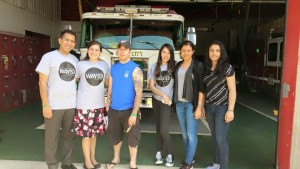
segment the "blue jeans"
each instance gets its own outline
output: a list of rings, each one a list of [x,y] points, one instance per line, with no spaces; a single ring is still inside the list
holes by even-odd
[[[228,106],[229,105],[218,105],[206,104],[205,106],[206,118],[207,122],[208,122],[212,137],[213,155],[213,163],[218,164],[220,164],[220,169],[226,169],[228,168],[229,148],[227,140],[227,135],[229,127],[229,123],[225,123],[225,113],[227,112]]]
[[[197,134],[198,124],[199,121],[194,118],[193,106],[191,102],[176,102],[176,110],[180,125],[183,139],[185,145],[186,153],[185,157],[185,161],[187,164],[191,164],[194,158],[195,153],[196,151],[198,140]]]

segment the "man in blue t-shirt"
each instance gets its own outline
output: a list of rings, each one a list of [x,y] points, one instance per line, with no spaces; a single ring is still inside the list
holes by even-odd
[[[114,148],[114,157],[111,162],[106,165],[107,169],[110,169],[120,162],[120,150],[122,145],[123,133],[127,133],[129,151],[130,153],[130,169],[137,169],[136,165],[137,151],[141,135],[140,131],[139,114],[139,106],[141,101],[143,88],[143,74],[138,64],[134,63],[130,58],[131,46],[128,41],[120,41],[117,46],[117,53],[119,62],[115,63],[111,68],[111,74],[109,80],[109,85],[107,97],[107,103],[106,108],[108,112],[108,136]]]

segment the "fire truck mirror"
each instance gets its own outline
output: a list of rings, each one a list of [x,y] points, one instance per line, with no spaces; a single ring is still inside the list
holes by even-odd
[[[186,40],[188,40],[192,42],[193,42],[194,45],[196,45],[196,38],[197,40],[196,35],[195,27],[188,27],[187,33],[186,36]]]

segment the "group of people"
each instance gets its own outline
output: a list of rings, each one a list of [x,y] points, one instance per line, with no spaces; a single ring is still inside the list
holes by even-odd
[[[182,60],[177,63],[174,60],[174,50],[171,45],[167,44],[162,45],[159,52],[157,63],[152,66],[148,74],[150,90],[153,92],[153,109],[156,120],[156,129],[157,151],[155,157],[155,164],[162,164],[165,156],[165,166],[173,166],[174,162],[174,156],[172,152],[171,138],[169,132],[169,126],[172,109],[171,105],[173,104],[178,118],[185,148],[185,157],[181,163],[180,169],[192,169],[197,146],[198,138],[197,134],[199,119],[203,117],[207,120],[212,135],[213,155],[213,161],[206,169],[228,169],[229,148],[227,141],[227,134],[230,122],[234,119],[234,109],[236,98],[235,74],[233,69],[229,62],[225,47],[220,41],[213,41],[209,46],[203,63],[194,58],[195,47],[193,43],[189,41],[183,41],[180,47],[180,53]],[[166,154],[162,153],[165,148]]]
[[[136,164],[138,148],[141,136],[139,117],[141,113],[139,109],[143,91],[143,73],[139,65],[130,59],[131,46],[128,41],[120,41],[117,45],[117,51],[118,61],[109,68],[108,64],[100,58],[102,46],[98,41],[91,41],[88,45],[86,57],[80,61],[69,52],[75,47],[76,37],[72,31],[66,30],[59,35],[59,49],[45,54],[35,70],[39,75],[39,83],[43,114],[45,121],[45,160],[49,169],[58,169],[58,162],[56,158],[59,130],[62,129],[62,169],[77,169],[71,162],[71,153],[75,136],[82,137],[82,147],[84,158],[83,169],[94,169],[102,167],[95,157],[97,135],[102,135],[107,131],[108,138],[113,146],[114,154],[113,158],[104,168],[113,169],[120,161],[120,152],[124,133],[127,137],[130,159],[129,169],[138,169]],[[228,169],[228,162],[229,150],[226,136],[230,123],[234,118],[234,107],[236,98],[235,79],[234,71],[230,63],[224,46],[220,41],[215,41],[210,45],[203,63],[194,58],[195,46],[191,41],[183,41],[180,47],[180,53],[182,60],[176,64],[173,47],[169,44],[162,45],[159,51],[157,62],[153,64],[148,74],[149,89],[153,92],[153,110],[156,121],[156,146],[155,165],[164,164],[169,167],[174,166],[174,155],[172,149],[172,141],[169,132],[169,125],[173,106],[178,117],[185,148],[185,156],[179,169],[192,169],[198,140],[197,131],[200,118],[205,116],[212,134],[213,156],[213,162],[207,169]],[[108,87],[106,104],[104,100],[105,87]]]
[[[100,55],[102,51],[102,47],[100,43],[96,41],[92,41],[88,44],[88,48],[86,57],[81,62],[69,52],[74,48],[76,41],[76,36],[71,30],[65,30],[61,34],[58,40],[60,46],[58,50],[52,51],[45,54],[42,58],[36,69],[39,75],[39,83],[43,114],[45,121],[45,160],[49,169],[57,169],[59,165],[56,157],[56,153],[58,145],[58,138],[60,127],[62,130],[62,169],[76,169],[76,166],[71,163],[71,154],[75,137],[78,136],[82,137],[82,147],[84,158],[83,169],[93,169],[102,167],[96,159],[95,154],[97,135],[102,135],[108,130],[108,136],[114,148],[114,156],[111,162],[106,165],[108,169],[113,168],[120,160],[120,152],[124,130],[126,128],[131,159],[130,164],[130,169],[136,169],[136,162],[137,150],[141,135],[139,123],[139,106],[142,98],[143,82],[143,74],[138,64],[130,60],[130,53],[131,47],[129,41],[121,41],[117,46],[117,54],[119,58],[119,62],[114,64],[110,69],[108,65],[105,61],[100,60]],[[105,105],[105,86],[108,86],[107,102]]]

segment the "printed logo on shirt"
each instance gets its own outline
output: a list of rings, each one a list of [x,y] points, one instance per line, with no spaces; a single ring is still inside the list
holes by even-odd
[[[93,67],[93,68],[88,69],[85,74],[86,81],[92,86],[96,86],[100,84],[103,80],[104,78],[104,74],[102,70],[98,68]]]
[[[170,82],[171,80],[171,78],[169,74],[168,75],[168,71],[161,71],[160,75],[157,79],[156,77],[156,82],[158,86],[163,87],[167,86]]]
[[[129,74],[129,71],[125,71],[124,76],[126,78],[128,78]]]
[[[60,64],[58,74],[59,72],[59,76],[62,80],[67,81],[71,81],[75,78],[76,70],[73,64],[72,64],[68,62],[64,62]]]

